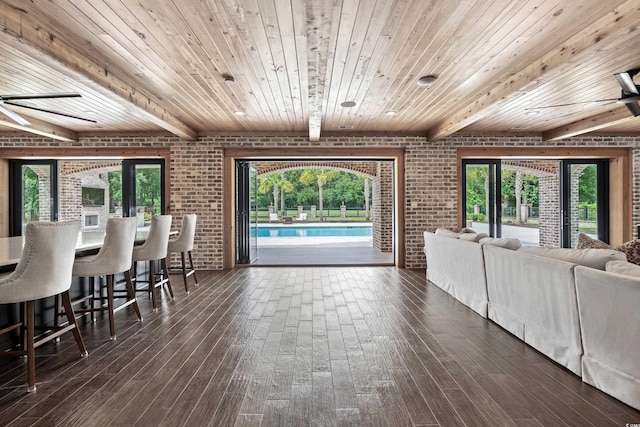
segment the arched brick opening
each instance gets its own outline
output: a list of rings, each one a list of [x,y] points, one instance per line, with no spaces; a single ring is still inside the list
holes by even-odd
[[[393,170],[391,161],[372,161],[298,161],[294,162],[280,161],[257,161],[251,162],[256,168],[259,178],[288,171],[310,169],[327,169],[352,173],[371,181],[372,197],[370,212],[373,234],[373,247],[383,252],[393,252]]]

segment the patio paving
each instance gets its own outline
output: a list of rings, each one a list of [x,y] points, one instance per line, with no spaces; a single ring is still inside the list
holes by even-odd
[[[251,265],[276,265],[280,266],[301,265],[307,266],[312,265],[394,265],[394,253],[384,253],[372,247],[372,237],[351,237],[341,236],[339,237],[278,237],[258,238],[258,259]]]

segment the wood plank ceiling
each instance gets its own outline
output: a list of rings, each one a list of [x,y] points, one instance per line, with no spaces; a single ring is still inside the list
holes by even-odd
[[[255,0],[0,0],[0,95],[63,92],[79,92],[83,98],[29,101],[29,105],[94,119],[95,123],[4,105],[33,123],[22,127],[0,112],[0,130],[32,132],[72,141],[84,134],[123,132],[165,132],[189,139],[211,132],[265,132],[304,133],[312,140],[320,140],[323,134],[377,132],[426,135],[432,141],[460,132],[480,133],[531,132],[552,140],[592,131],[637,134],[640,130],[640,117],[634,119],[624,105],[613,102],[588,102],[620,97],[620,87],[612,74],[640,67],[640,2],[634,0]],[[436,75],[437,81],[428,87],[416,85],[419,76]],[[351,109],[340,105],[347,100],[356,103]]]

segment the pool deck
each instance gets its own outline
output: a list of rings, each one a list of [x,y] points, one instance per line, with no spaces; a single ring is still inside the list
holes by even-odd
[[[303,265],[393,265],[394,261],[393,253],[383,253],[373,247],[373,241],[371,236],[320,236],[316,237],[258,237],[258,260],[252,264],[261,266],[268,265],[274,266]],[[298,227],[302,226],[315,227],[355,226],[360,227],[371,226],[371,223],[296,223],[292,224],[263,224],[270,227]]]

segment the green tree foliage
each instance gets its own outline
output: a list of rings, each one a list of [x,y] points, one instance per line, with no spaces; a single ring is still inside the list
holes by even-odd
[[[488,169],[484,166],[466,166],[466,199],[467,207],[472,207],[475,205],[485,206],[486,201],[485,182],[487,178]]]
[[[588,165],[580,174],[578,180],[579,202],[585,204],[595,204],[597,197],[597,184],[596,165]]]
[[[148,168],[136,168],[136,196],[137,206],[144,206],[152,209],[151,215],[160,214],[161,210],[161,194],[160,169],[156,167],[152,167]]]
[[[30,222],[39,218],[39,179],[36,173],[31,169],[25,166],[23,176],[24,193],[23,198],[24,208],[25,222]]]
[[[108,172],[109,194],[109,212],[115,212],[116,206],[122,206],[122,181],[121,183],[122,171],[120,170],[118,171],[114,171]]]
[[[319,216],[321,222],[323,219],[323,187],[329,182],[333,181],[338,176],[338,172],[334,170],[322,169],[305,169],[300,177],[300,182],[306,185],[316,184],[318,188],[319,210]]]

